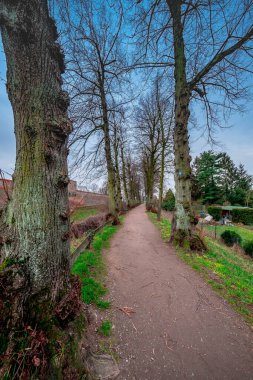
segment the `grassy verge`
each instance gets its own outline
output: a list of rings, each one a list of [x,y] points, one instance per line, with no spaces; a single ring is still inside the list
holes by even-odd
[[[204,238],[208,248],[208,251],[203,255],[193,254],[178,248],[177,251],[180,257],[188,264],[202,275],[204,279],[236,309],[239,313],[243,315],[248,322],[253,326],[253,263],[252,259],[246,257],[225,246],[220,242],[209,237]],[[170,233],[170,221],[162,219],[161,222],[157,222],[155,214],[149,214],[150,219],[156,224],[161,231],[162,237],[167,240]]]
[[[99,210],[95,208],[92,208],[90,209],[82,207],[83,208],[78,208],[72,213],[71,218],[71,222],[76,222],[87,218],[90,216],[91,216],[95,215],[99,213]]]
[[[150,219],[159,229],[160,230],[162,239],[167,240],[169,240],[171,231],[171,224],[169,220],[161,217],[161,219],[159,222],[157,219],[157,215],[154,213],[149,212],[148,215]]]
[[[110,307],[110,302],[102,299],[108,292],[107,288],[103,285],[103,279],[105,275],[105,264],[102,255],[102,250],[109,247],[109,241],[112,236],[117,230],[117,226],[106,226],[99,232],[95,236],[90,249],[83,252],[77,259],[73,265],[72,269],[72,273],[77,275],[80,277],[82,285],[82,300],[87,304],[95,304],[98,308],[103,309]]]

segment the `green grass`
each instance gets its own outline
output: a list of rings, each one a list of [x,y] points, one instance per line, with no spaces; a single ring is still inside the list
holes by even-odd
[[[83,302],[90,304],[95,304],[98,308],[103,309],[110,307],[110,302],[102,299],[108,292],[107,288],[103,285],[102,281],[105,274],[105,265],[102,254],[102,250],[109,247],[109,241],[112,236],[117,230],[117,226],[105,226],[102,230],[95,235],[93,242],[90,249],[83,252],[77,259],[73,265],[72,269],[72,273],[77,275],[80,277],[82,285],[81,291],[82,297]]]
[[[177,251],[180,257],[188,264],[202,275],[205,280],[235,308],[238,312],[242,314],[249,323],[253,324],[253,266],[253,260],[225,246],[220,242],[209,237],[204,238],[208,248],[208,251],[203,255],[199,255],[196,253],[177,248]],[[171,222],[162,220],[159,224],[156,219],[156,216],[149,215],[151,220],[160,228],[163,239],[165,235],[168,240],[168,233],[164,233],[164,225],[170,225]],[[242,235],[243,233],[242,239],[248,239],[247,230],[246,233],[242,227]],[[221,228],[220,234],[223,230]]]
[[[167,240],[169,240],[171,231],[171,224],[169,220],[165,218],[161,218],[160,223],[157,219],[157,215],[154,213],[148,212],[148,215],[151,221],[158,227],[161,232],[162,239]]]
[[[226,230],[234,231],[240,235],[242,239],[242,243],[251,240],[253,240],[253,230],[248,229],[244,227],[236,226],[229,226],[217,225],[216,228],[217,237],[220,237],[221,233],[225,231]],[[207,232],[211,232],[214,237],[215,230],[215,226],[205,226],[203,227],[209,231]]]
[[[88,208],[83,207],[81,208],[77,208],[72,214],[70,218],[72,222],[76,222],[87,218],[90,216],[95,215],[99,213],[99,210],[95,208],[90,209]]]
[[[104,322],[103,320],[99,329],[100,334],[101,334],[107,337],[111,335],[112,331],[112,325],[110,320],[105,320]]]

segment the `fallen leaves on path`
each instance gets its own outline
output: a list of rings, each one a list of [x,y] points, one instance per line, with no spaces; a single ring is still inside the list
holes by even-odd
[[[120,310],[130,317],[133,316],[131,315],[135,313],[135,312],[133,308],[126,306],[124,307],[119,307],[118,309]]]

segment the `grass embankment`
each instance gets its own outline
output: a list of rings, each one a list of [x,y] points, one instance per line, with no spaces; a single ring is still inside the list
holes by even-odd
[[[102,250],[109,247],[109,243],[110,239],[118,229],[118,226],[105,226],[101,231],[96,234],[90,249],[83,252],[77,259],[73,265],[72,269],[72,273],[78,275],[81,280],[82,286],[81,290],[82,294],[82,300],[87,304],[94,304],[98,309],[103,310],[107,309],[112,305],[108,300],[104,300],[103,297],[107,295],[108,291],[103,282],[106,272],[105,262],[102,254]],[[112,324],[107,315],[106,319],[101,321],[101,323],[98,329],[98,354],[108,354],[114,357],[117,362],[119,359],[115,350],[116,343],[112,333]],[[123,217],[120,217],[120,222],[123,223]],[[102,319],[105,318],[103,314]]]
[[[206,253],[202,255],[195,253],[190,253],[180,248],[177,249],[179,256],[188,264],[201,274],[208,283],[231,304],[236,310],[242,314],[249,323],[253,325],[253,260],[225,246],[220,242],[209,237],[204,238],[208,248]],[[171,224],[169,220],[163,219],[159,223],[156,219],[156,215],[149,213],[150,218],[161,231],[162,237],[168,241],[170,234]],[[242,239],[248,240],[248,231],[241,227]]]
[[[103,309],[110,307],[110,302],[102,299],[108,292],[106,288],[103,284],[103,278],[106,272],[105,268],[105,264],[102,255],[102,250],[109,247],[109,240],[111,237],[117,230],[117,226],[105,226],[101,231],[96,234],[93,241],[91,245],[91,249],[83,252],[77,259],[73,265],[72,269],[72,273],[77,275],[80,277],[82,285],[82,300],[87,304],[95,304],[98,308]]]
[[[91,216],[95,215],[99,213],[99,210],[96,208],[90,208],[80,207],[82,208],[77,208],[71,215],[70,220],[71,218],[71,222],[76,222],[87,218],[90,216]]]

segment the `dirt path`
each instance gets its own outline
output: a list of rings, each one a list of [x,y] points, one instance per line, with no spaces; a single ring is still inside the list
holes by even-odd
[[[195,272],[178,258],[171,247],[161,240],[159,231],[148,219],[142,205],[128,213],[123,226],[112,241],[111,248],[107,255],[109,266],[109,286],[115,308],[114,324],[118,344],[117,349],[122,359],[120,363],[121,372],[118,379],[144,380],[197,379],[203,380],[208,379],[248,380],[253,378],[252,331],[224,300],[218,297],[212,290]],[[117,308],[127,306],[132,308],[136,311],[131,318]]]

